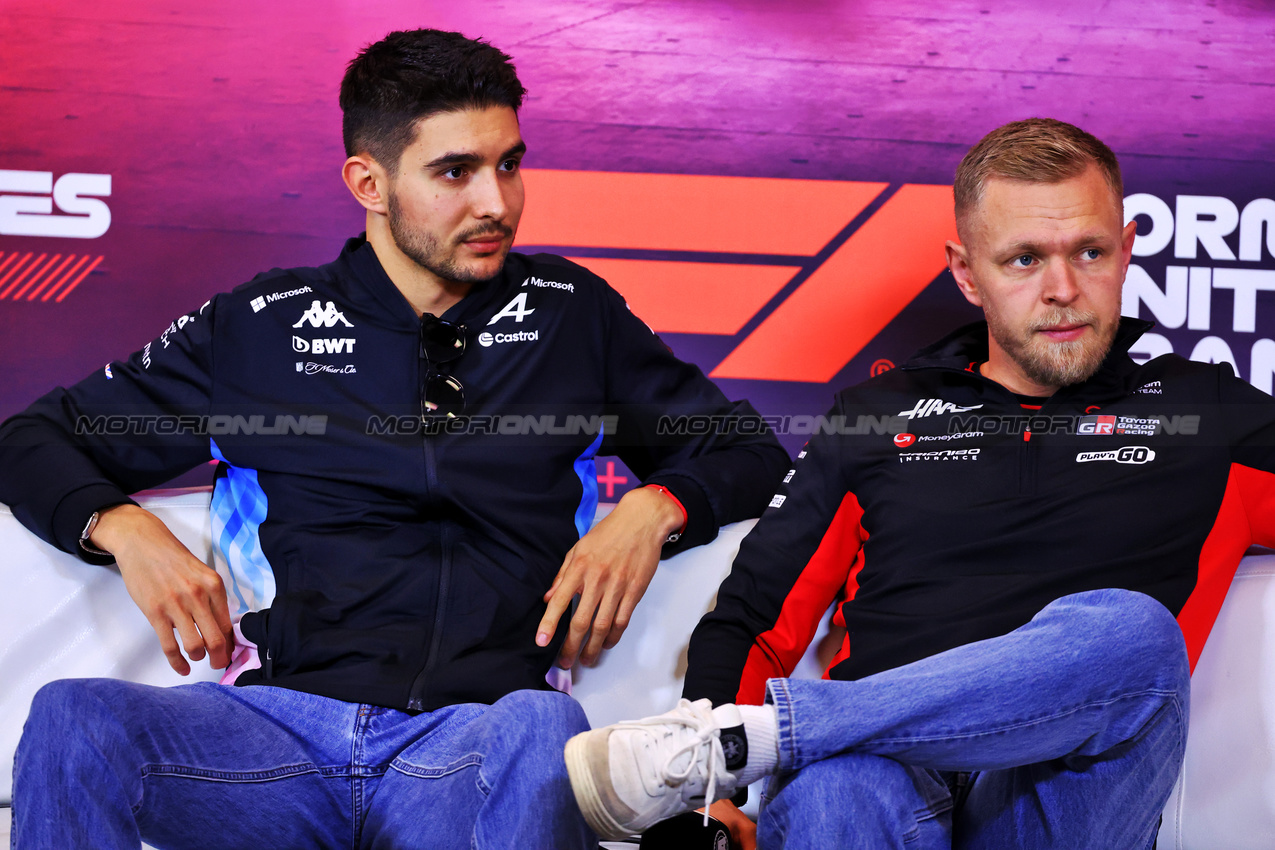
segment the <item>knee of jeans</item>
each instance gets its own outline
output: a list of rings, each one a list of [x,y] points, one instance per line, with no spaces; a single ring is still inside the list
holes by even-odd
[[[1181,691],[1189,685],[1189,666],[1183,634],[1171,612],[1151,596],[1132,590],[1112,588],[1085,592],[1064,597],[1053,604],[1066,606],[1077,630],[1083,632],[1090,646],[1109,657],[1125,658],[1132,669],[1143,669],[1167,686]]]
[[[590,728],[588,720],[580,703],[568,695],[553,691],[539,691],[525,690],[512,693],[499,700],[496,704],[502,712],[507,712],[514,718],[513,722],[523,735],[538,741],[546,739],[559,739],[564,745],[567,739]]]
[[[92,690],[92,680],[70,679],[51,682],[40,688],[34,696],[23,732],[24,739],[35,738],[45,747],[69,745],[90,738],[96,739],[115,726],[101,699]]]
[[[950,809],[951,799],[947,789],[938,783],[892,759],[869,754],[844,753],[809,764],[795,773],[778,776],[767,792],[768,804],[778,803],[782,797],[781,809],[793,817],[812,817],[822,820],[841,818],[861,829],[871,824],[890,824],[908,831],[916,828],[917,821]]]

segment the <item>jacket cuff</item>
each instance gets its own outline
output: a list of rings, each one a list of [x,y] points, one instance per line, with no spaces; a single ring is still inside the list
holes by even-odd
[[[63,551],[70,553],[91,564],[104,565],[114,563],[113,557],[91,553],[80,546],[80,536],[93,513],[115,505],[136,503],[115,486],[105,483],[99,483],[80,488],[65,496],[54,511],[52,522],[54,542]]]
[[[717,536],[718,524],[707,495],[703,488],[692,478],[674,473],[658,473],[644,480],[642,484],[658,484],[664,486],[680,501],[687,513],[686,529],[677,541],[664,544],[660,558],[667,558],[693,547],[709,542]]]

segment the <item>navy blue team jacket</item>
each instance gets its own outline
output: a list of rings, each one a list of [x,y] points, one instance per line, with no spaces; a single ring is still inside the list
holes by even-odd
[[[511,254],[500,276],[475,288],[441,318],[464,325],[467,348],[459,359],[435,367],[462,383],[466,408],[454,421],[422,423],[421,323],[360,236],[327,266],[269,272],[182,317],[127,361],[114,362],[69,389],[58,388],[0,427],[0,497],[26,526],[50,543],[92,561],[77,542],[89,514],[205,462],[219,460],[212,506],[214,542],[233,572],[232,603],[258,599],[269,606],[242,617],[242,632],[261,649],[262,667],[242,673],[235,683],[276,685],[346,700],[412,710],[495,700],[516,689],[539,687],[566,633],[566,617],[548,648],[534,645],[545,594],[569,549],[589,527],[597,501],[594,456],[615,453],[646,482],[666,485],[688,509],[689,528],[664,554],[712,540],[719,525],[760,514],[788,462],[770,431],[747,425],[695,437],[671,424],[679,415],[704,414],[751,423],[757,415],[746,402],[729,403],[699,369],[677,359],[602,279],[557,256]]]

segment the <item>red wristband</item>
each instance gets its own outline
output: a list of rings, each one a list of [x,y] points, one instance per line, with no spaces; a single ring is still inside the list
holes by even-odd
[[[668,535],[665,542],[667,543],[676,542],[686,530],[688,522],[688,515],[684,506],[678,498],[667,488],[662,485],[656,484],[647,484],[644,488],[656,489],[672,500],[682,514],[683,522],[678,530]]]

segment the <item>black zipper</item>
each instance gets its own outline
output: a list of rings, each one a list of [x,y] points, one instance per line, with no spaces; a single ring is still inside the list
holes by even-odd
[[[428,674],[436,663],[443,631],[443,621],[446,610],[446,596],[449,589],[451,565],[450,553],[445,527],[440,524],[439,547],[439,570],[436,609],[430,641],[424,665],[414,678],[409,693],[407,708],[412,711],[424,711],[424,693]],[[437,463],[434,444],[428,430],[422,429],[422,449],[424,457],[426,478],[425,499],[427,503],[430,493],[438,491]],[[418,358],[418,386],[422,386],[423,371],[426,367],[423,355]]]

